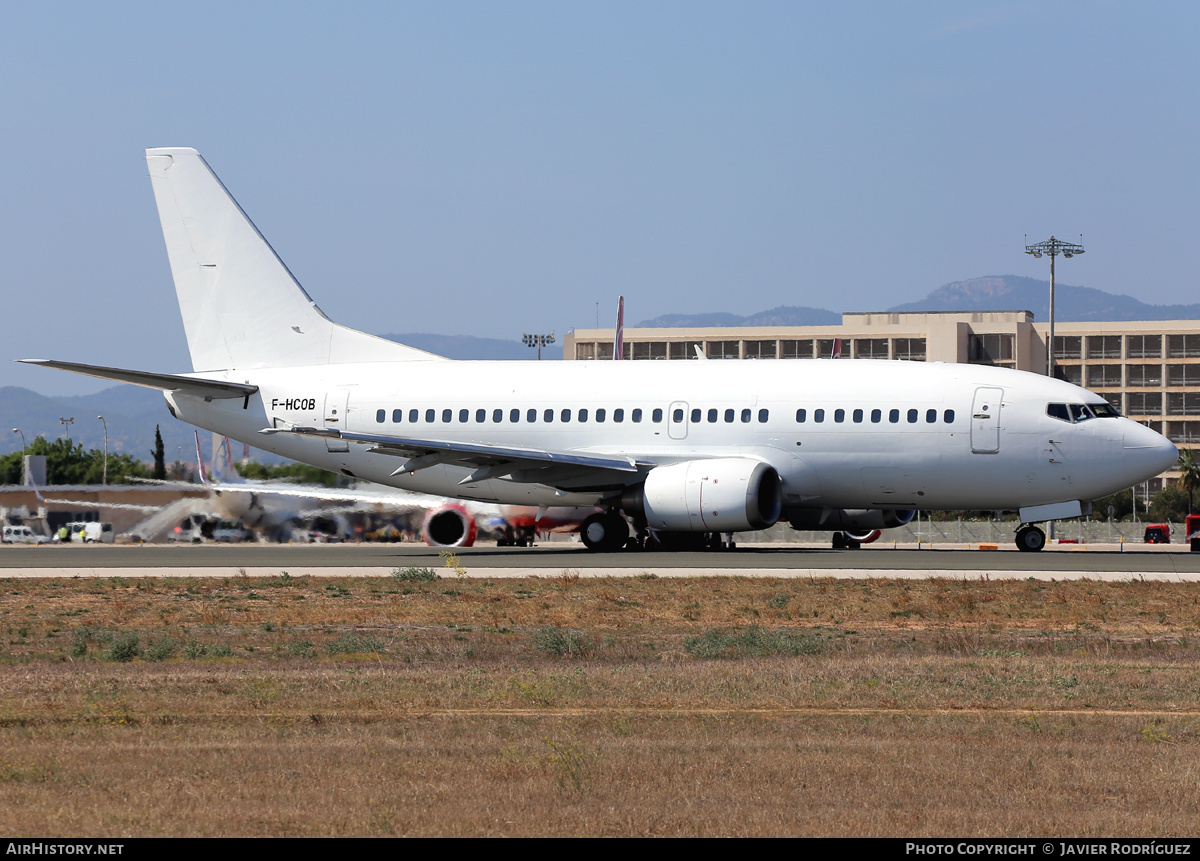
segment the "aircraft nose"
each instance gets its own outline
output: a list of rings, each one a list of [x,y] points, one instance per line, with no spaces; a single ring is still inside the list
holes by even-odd
[[[1175,445],[1162,435],[1143,425],[1131,422],[1132,427],[1127,427],[1124,434],[1123,458],[1125,467],[1127,484],[1131,486],[1142,482],[1174,467],[1178,460],[1178,451]]]

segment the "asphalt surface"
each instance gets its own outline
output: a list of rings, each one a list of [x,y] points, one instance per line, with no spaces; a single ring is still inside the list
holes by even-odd
[[[409,566],[437,568],[444,577],[557,576],[568,570],[583,576],[632,576],[649,573],[661,576],[910,577],[1078,579],[1160,579],[1200,581],[1200,553],[1189,553],[1182,547],[1091,545],[1049,548],[1039,553],[1021,553],[1014,550],[935,549],[900,546],[851,550],[773,545],[743,545],[732,551],[592,553],[575,543],[551,543],[532,548],[499,548],[488,546],[456,549],[462,572],[451,569],[439,549],[420,545],[371,544],[293,545],[242,544],[236,545],[0,546],[0,577],[97,576],[277,576],[283,570],[294,576],[382,576]]]

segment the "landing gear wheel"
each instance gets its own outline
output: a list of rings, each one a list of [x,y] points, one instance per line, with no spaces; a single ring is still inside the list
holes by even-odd
[[[613,552],[623,548],[629,536],[628,524],[620,515],[613,513],[596,513],[585,519],[580,528],[580,533],[584,544],[590,550],[600,552]]]
[[[849,534],[842,532],[833,532],[831,544],[833,549],[858,549],[860,546],[860,542]]]
[[[1038,527],[1031,524],[1020,528],[1016,533],[1015,542],[1019,550],[1025,552],[1035,552],[1040,551],[1045,547],[1046,539],[1044,531]]]

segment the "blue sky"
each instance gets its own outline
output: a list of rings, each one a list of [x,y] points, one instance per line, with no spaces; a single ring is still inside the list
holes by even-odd
[[[167,371],[189,368],[143,154],[145,146],[195,145],[329,317],[375,333],[423,331],[518,339],[522,332],[564,331],[609,322],[622,292],[631,322],[670,312],[752,312],[785,304],[872,311],[919,298],[944,283],[992,273],[1048,277],[1046,263],[1022,255],[1023,239],[1083,238],[1089,253],[1062,266],[1059,280],[1164,303],[1196,302],[1192,238],[1197,228],[1200,6],[1193,3],[405,3],[97,4],[7,3],[0,14],[0,216],[7,357],[48,357]],[[52,394],[95,392],[104,383],[3,361],[0,382]]]

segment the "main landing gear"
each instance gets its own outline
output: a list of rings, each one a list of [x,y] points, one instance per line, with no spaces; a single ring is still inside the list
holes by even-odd
[[[629,526],[625,519],[614,511],[592,514],[581,523],[580,534],[583,542],[589,550],[601,552],[614,552],[623,548],[630,537]]]
[[[1019,550],[1025,552],[1034,552],[1041,551],[1046,543],[1046,536],[1044,531],[1036,525],[1028,524],[1020,527],[1016,533],[1015,542]]]

